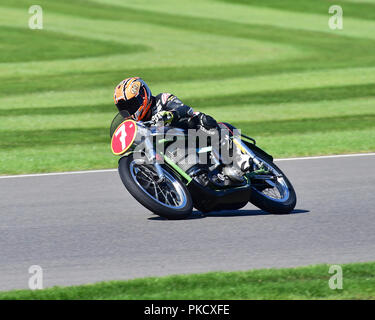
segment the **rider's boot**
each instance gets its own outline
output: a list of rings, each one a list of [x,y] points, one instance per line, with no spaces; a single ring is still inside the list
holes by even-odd
[[[244,173],[246,173],[251,167],[252,163],[252,159],[249,155],[241,153],[241,154],[236,155],[235,160],[235,165]]]
[[[227,166],[223,168],[223,171],[224,175],[228,176],[230,180],[234,181],[235,182],[243,182],[244,180],[243,175],[251,169],[252,164],[252,160],[250,156],[242,153],[234,156],[233,163],[232,165]]]

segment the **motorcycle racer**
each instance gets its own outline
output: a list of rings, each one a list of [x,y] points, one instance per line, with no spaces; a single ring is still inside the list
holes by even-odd
[[[143,79],[139,77],[130,77],[120,82],[116,87],[114,93],[114,102],[119,111],[120,115],[124,118],[131,118],[136,121],[152,121],[156,123],[161,122],[162,124],[185,129],[199,129],[211,135],[213,135],[220,131],[220,127],[214,118],[201,112],[194,112],[190,106],[184,104],[179,98],[172,94],[168,93],[163,93],[153,96],[150,89]],[[237,168],[232,173],[228,173],[228,176],[232,176],[233,180],[237,180],[242,175],[241,172],[245,172],[250,168],[251,164],[250,157],[237,149],[237,155],[235,163]],[[221,139],[221,145],[224,146],[224,140]]]
[[[131,117],[134,121],[148,121],[152,120],[156,122],[162,121],[166,124],[170,124],[171,126],[189,129],[195,128],[199,125],[206,130],[217,128],[218,125],[215,119],[210,116],[200,112],[194,112],[192,108],[184,104],[179,98],[172,94],[168,93],[161,93],[153,97],[150,89],[143,79],[136,77],[131,77],[124,80],[115,88],[114,97],[115,104],[118,109],[120,114],[125,118]]]

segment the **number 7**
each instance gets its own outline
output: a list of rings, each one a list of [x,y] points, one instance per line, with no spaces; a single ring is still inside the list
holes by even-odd
[[[119,138],[122,145],[122,149],[125,149],[126,145],[124,144],[126,144],[125,140],[126,136],[125,124],[123,124],[116,133],[116,138],[121,132],[120,138]]]

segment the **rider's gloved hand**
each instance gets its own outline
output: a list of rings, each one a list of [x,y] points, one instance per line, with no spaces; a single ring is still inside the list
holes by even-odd
[[[152,116],[151,120],[155,123],[159,122],[163,122],[165,124],[169,124],[173,121],[174,117],[174,116],[173,112],[169,111],[161,111]]]

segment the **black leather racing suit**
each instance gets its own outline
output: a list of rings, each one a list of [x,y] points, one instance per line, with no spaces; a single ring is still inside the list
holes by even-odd
[[[154,97],[153,98],[151,109],[151,113],[148,119],[144,119],[145,121],[149,120],[156,114],[162,111],[169,111],[173,113],[173,118],[171,126],[187,129],[192,128],[196,128],[199,124],[207,129],[216,128],[218,123],[211,117],[202,113],[198,112],[194,112],[192,108],[186,105],[178,98],[174,95],[169,93],[161,93]]]

